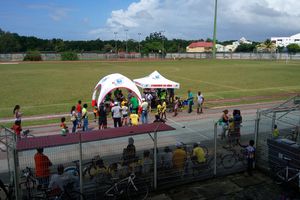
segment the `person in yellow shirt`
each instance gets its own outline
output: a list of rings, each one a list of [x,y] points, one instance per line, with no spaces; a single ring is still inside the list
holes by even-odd
[[[139,122],[139,118],[138,114],[136,114],[132,113],[131,115],[130,113],[130,119],[132,127],[133,126],[137,126]]]
[[[164,100],[161,106],[161,119],[165,119],[166,121],[166,112],[167,106],[165,101]]]
[[[159,116],[161,119],[162,108],[161,101],[159,101],[158,100],[157,109],[156,115],[160,115]]]
[[[176,148],[173,153],[172,161],[174,169],[176,169],[180,171],[183,171],[184,169],[187,158],[187,154],[185,150],[183,148],[183,144],[181,142],[177,142],[176,144]]]
[[[279,131],[276,124],[274,126],[273,134],[273,138],[276,139],[279,137]]]
[[[196,143],[193,145],[192,158],[193,156],[198,163],[202,163],[206,162],[206,156],[204,150],[199,146],[200,145]]]

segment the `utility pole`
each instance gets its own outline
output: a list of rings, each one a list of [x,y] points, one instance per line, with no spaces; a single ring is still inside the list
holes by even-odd
[[[162,42],[162,59],[164,54],[164,48],[165,50],[164,45],[164,37],[163,33],[165,32],[163,29],[161,32],[160,30]]]
[[[215,0],[215,7],[214,20],[214,24],[213,39],[213,59],[217,58],[216,57],[216,36],[217,20],[217,0]]]

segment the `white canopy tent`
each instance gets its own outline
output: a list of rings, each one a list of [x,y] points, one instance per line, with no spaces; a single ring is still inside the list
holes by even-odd
[[[106,95],[113,90],[117,88],[124,88],[132,91],[133,93],[138,99],[141,103],[141,94],[139,90],[135,84],[128,78],[118,73],[114,73],[116,74],[111,74],[104,77],[98,82],[94,89],[93,95],[92,98],[92,105],[95,105],[97,101],[97,105],[99,108],[99,104],[104,101]],[[97,92],[99,92],[98,100],[96,101],[97,96]]]
[[[155,71],[154,72],[147,76],[142,78],[132,80],[138,86],[142,88],[174,88],[179,89],[180,85],[179,83],[169,80],[162,76],[159,72]]]

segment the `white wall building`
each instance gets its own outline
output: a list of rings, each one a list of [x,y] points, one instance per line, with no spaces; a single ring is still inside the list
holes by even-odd
[[[285,47],[289,45],[290,44],[296,43],[296,44],[300,45],[300,33],[298,33],[298,34],[290,36],[291,37],[271,37],[271,41],[275,43],[276,45],[276,47]]]
[[[234,52],[239,45],[242,44],[252,44],[252,42],[247,40],[243,37],[238,40],[231,43],[233,44],[224,46],[223,45],[217,44],[216,45],[217,52]]]

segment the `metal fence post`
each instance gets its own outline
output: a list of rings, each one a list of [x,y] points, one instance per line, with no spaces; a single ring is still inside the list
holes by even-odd
[[[255,136],[254,134],[255,147],[257,147],[258,137],[259,128],[260,116],[260,109],[257,109],[256,117],[255,124]]]
[[[154,134],[154,190],[158,189],[157,188],[157,131],[155,131]]]
[[[217,160],[216,161],[217,157],[217,122],[214,122],[214,176],[216,176]]]
[[[83,193],[83,178],[82,171],[83,173],[82,166],[82,162],[83,164],[82,159],[82,142],[81,133],[77,133],[79,134],[79,170],[80,186],[80,192]]]

